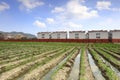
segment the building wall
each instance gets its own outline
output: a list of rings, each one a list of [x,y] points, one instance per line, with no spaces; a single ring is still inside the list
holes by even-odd
[[[64,32],[53,32],[51,35],[51,39],[66,39],[67,37],[67,32],[62,33]]]
[[[119,36],[120,32],[120,31],[114,31],[116,32],[111,31],[111,34],[112,38],[110,38],[110,33],[109,35],[107,31],[99,30],[101,31],[97,30],[99,31],[88,31],[88,32],[86,35],[84,31],[83,32],[79,31],[73,31],[69,32],[69,34],[66,33],[68,32],[60,31],[62,32],[57,31],[59,32],[40,32],[36,35],[38,35],[38,39],[65,39],[67,38],[67,35],[69,35],[69,39],[116,39],[120,39],[120,34]],[[75,34],[79,34],[77,35],[80,37],[76,38]],[[42,36],[44,33],[44,38]]]
[[[111,32],[112,39],[120,39],[120,31],[116,31],[118,32]]]
[[[4,39],[4,34],[0,33],[0,39]]]
[[[89,39],[108,39],[108,32],[90,32],[88,33]],[[96,34],[99,33],[100,34],[100,38],[97,38]]]
[[[49,39],[50,37],[50,33],[38,33],[37,35],[38,39]],[[44,38],[43,36],[44,34]]]
[[[81,32],[69,32],[69,39],[85,39],[85,33]],[[76,38],[75,34],[78,34],[78,38]]]

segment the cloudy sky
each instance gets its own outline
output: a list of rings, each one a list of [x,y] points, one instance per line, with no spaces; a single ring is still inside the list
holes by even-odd
[[[65,30],[63,31],[76,30],[94,30],[98,29],[100,30],[104,29],[108,30],[115,29],[120,29],[120,0],[0,0],[0,31],[16,31],[29,33],[36,34],[37,32],[50,31],[58,31]]]

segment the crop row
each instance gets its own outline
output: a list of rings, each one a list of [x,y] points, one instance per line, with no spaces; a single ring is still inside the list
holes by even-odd
[[[94,80],[94,77],[89,64],[88,59],[87,53],[85,48],[82,48],[81,53],[80,66],[80,80],[89,80],[87,79],[91,80]]]
[[[0,65],[0,73],[10,70],[21,65],[23,65],[29,62],[31,62],[43,57],[46,55],[49,55],[47,56],[52,55],[49,53],[53,53],[52,54],[58,51],[58,49],[56,50],[48,51],[48,52],[34,56],[30,57],[20,60],[14,61],[15,62],[10,62],[6,64]]]
[[[56,70],[52,77],[52,80],[66,80],[68,77],[74,62],[75,57],[77,56],[79,52],[77,52],[79,51],[75,49],[75,50],[70,53],[65,62],[58,67],[57,72]]]
[[[119,78],[112,69],[103,62],[97,52],[92,49],[89,49],[90,52],[95,61],[95,62],[98,66],[102,72],[102,74],[106,79],[107,80],[119,80]]]
[[[118,69],[120,72],[120,61],[115,58],[109,54],[99,49],[95,48],[93,49],[105,59]]]
[[[25,43],[9,43],[8,41],[8,44],[2,43],[0,43],[0,80],[100,80],[100,75],[102,76],[101,80],[119,80],[120,78],[120,74],[119,76],[120,70],[120,54],[119,56],[120,45],[118,44],[96,44],[92,43],[88,44],[76,43],[29,43],[31,42]],[[73,78],[73,77],[77,77],[78,78]],[[92,64],[94,63],[95,65]],[[99,73],[98,71],[99,69]]]
[[[31,71],[31,70],[35,69],[37,66],[41,66],[47,63],[47,62],[49,62],[51,59],[54,59],[56,55],[57,56],[58,54],[62,53],[67,50],[66,49],[63,50],[60,50],[61,51],[55,52],[55,53],[52,53],[53,55],[51,56],[51,54],[47,54],[47,56],[46,55],[41,58],[39,58],[39,59],[35,60],[36,58],[32,59],[32,61],[28,62],[25,65],[22,65],[4,73],[2,73],[2,76],[0,77],[0,79],[7,80],[7,79],[12,79],[24,74],[27,72]],[[7,77],[4,76],[7,75]],[[7,74],[9,74],[8,76]],[[50,56],[49,56],[50,55]]]
[[[119,60],[120,60],[120,55],[119,55],[115,53],[110,51],[103,48],[101,48],[99,49],[109,54],[115,58]]]

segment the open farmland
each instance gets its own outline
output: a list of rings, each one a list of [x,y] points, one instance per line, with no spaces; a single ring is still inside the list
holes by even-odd
[[[120,80],[120,44],[113,44],[109,43],[107,44],[102,43],[102,44],[97,43],[95,44],[91,43],[87,44],[83,43],[59,43],[53,42],[55,43],[49,42],[45,43],[39,42],[0,42],[0,80]]]

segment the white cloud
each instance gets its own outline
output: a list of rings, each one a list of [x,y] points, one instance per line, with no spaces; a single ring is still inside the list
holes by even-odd
[[[72,22],[65,22],[60,25],[62,26],[57,29],[65,31],[77,30],[81,30],[83,26],[83,25],[78,23]]]
[[[1,2],[0,5],[0,12],[6,10],[10,8],[10,7],[7,3],[3,2]]]
[[[46,26],[46,24],[45,23],[38,20],[37,20],[32,24],[34,25],[41,28],[45,28]]]
[[[113,22],[114,20],[112,18],[108,18],[105,22],[109,24]]]
[[[77,0],[80,1],[81,3],[84,2],[86,1],[84,0]]]
[[[98,1],[96,7],[98,10],[110,10],[111,2],[107,1]]]
[[[111,8],[112,11],[120,11],[120,8]]]
[[[57,7],[53,8],[55,9],[51,11],[54,12],[58,13],[58,15],[60,18],[67,19],[87,19],[91,18],[96,17],[98,16],[98,12],[96,10],[92,10],[86,6],[84,6],[82,5],[80,0],[70,0],[67,4],[61,7]],[[56,9],[58,8],[58,10]]]
[[[120,19],[119,18],[117,19],[117,18],[105,18],[95,23],[95,24],[91,24],[90,26],[88,25],[91,29],[95,29],[98,30],[98,29],[109,30],[113,29],[114,30],[114,29],[120,29],[120,23],[119,22],[120,22]],[[92,26],[92,27],[91,27]],[[97,26],[97,27],[96,26]],[[88,28],[89,29],[89,28]]]
[[[91,10],[87,7],[82,5],[77,1],[70,1],[67,5],[67,14],[71,14],[69,15],[74,17],[75,18],[84,19],[93,18],[91,17],[96,17],[97,15],[97,11],[93,10]]]
[[[84,5],[81,4],[86,1],[84,0],[68,0],[68,2],[64,5],[55,7],[52,11],[53,14],[55,14],[55,18],[56,22],[55,22],[54,26],[57,27],[57,30],[69,30],[67,31],[72,30],[82,30],[83,26],[80,22],[83,20],[85,20],[97,17],[99,16],[97,11],[90,8]]]
[[[25,10],[30,11],[32,9],[36,8],[36,7],[44,5],[44,2],[37,0],[19,0],[17,1],[21,2],[20,8],[23,9],[27,9]]]
[[[56,21],[52,18],[47,18],[46,21],[47,23],[52,24]]]
[[[96,8],[99,10],[103,10],[116,11],[120,11],[120,8],[113,8],[111,7],[112,3],[109,1],[98,1],[96,5]]]
[[[55,7],[53,11],[52,9],[52,13],[59,13],[64,11],[65,10],[61,7]]]
[[[75,28],[79,28],[83,27],[83,25],[74,23],[72,22],[68,22],[63,24],[67,27]]]

